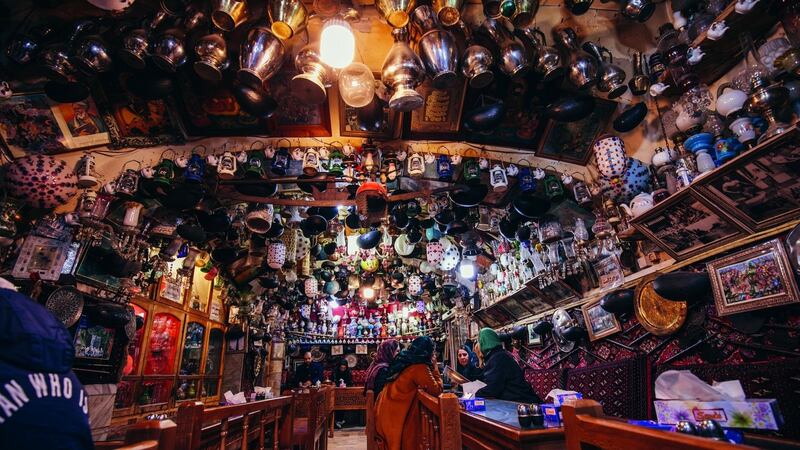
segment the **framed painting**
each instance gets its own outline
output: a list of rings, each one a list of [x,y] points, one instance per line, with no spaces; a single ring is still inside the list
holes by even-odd
[[[13,159],[33,154],[56,154],[89,147],[109,144],[109,135],[105,124],[100,115],[94,101],[91,97],[82,102],[54,104],[43,92],[18,93],[0,103],[0,134],[5,149]]]
[[[538,335],[534,330],[536,323],[532,323],[527,325],[527,329],[528,335],[527,345],[532,346],[536,346],[541,345],[543,341],[542,336]]]
[[[270,120],[270,131],[272,135],[284,137],[330,137],[332,133],[329,105],[329,96],[323,103],[316,105],[308,105],[299,100],[291,91],[290,80],[298,73],[293,70],[282,70],[268,81],[268,94],[278,101],[278,109]]]
[[[96,99],[109,133],[111,144],[114,148],[135,147],[146,147],[181,142],[185,140],[185,133],[176,110],[170,103],[163,99],[151,100],[140,99],[130,94],[125,88],[130,77],[137,76],[132,73],[110,73],[98,83]]]
[[[388,107],[388,102],[377,92],[371,103],[361,108],[355,108],[348,105],[343,101],[341,95],[337,95],[339,122],[339,136],[372,138],[382,140],[395,139],[399,135],[403,114]],[[380,73],[373,73],[377,81],[380,79]]]
[[[257,118],[243,111],[230,89],[222,85],[212,85],[200,82],[187,77],[180,84],[180,92],[175,101],[176,107],[180,114],[187,133],[191,136],[247,136],[268,135],[268,121]]]
[[[75,358],[81,359],[108,360],[111,358],[111,353],[113,346],[115,333],[115,329],[99,325],[95,325],[89,320],[88,315],[82,315],[74,337]]]
[[[800,217],[800,132],[795,128],[767,144],[748,152],[698,180],[692,187],[720,207],[752,232],[757,232],[791,220]]]
[[[537,89],[535,78],[527,77],[510,79],[498,77],[493,84],[483,90],[468,89],[461,119],[462,123],[468,121],[469,117],[487,106],[499,102],[503,102],[506,111],[502,122],[490,131],[464,133],[464,139],[470,143],[493,145],[534,150],[541,138],[547,121],[534,105],[546,104]]]
[[[501,305],[509,314],[514,321],[518,320],[525,317],[532,315],[533,313],[519,303],[516,298],[508,298],[501,303]]]
[[[671,196],[654,208],[635,218],[632,222],[633,226],[678,261],[698,254],[708,249],[731,241],[743,235],[746,230],[730,219],[712,203],[690,189],[686,189]]]
[[[404,139],[428,140],[459,140],[461,125],[460,119],[466,90],[465,80],[459,79],[453,86],[443,89],[435,89],[429,79],[416,89],[422,96],[424,100],[423,106],[404,115],[403,132]]]
[[[711,278],[713,293],[718,314],[722,316],[741,313],[793,303],[800,301],[797,284],[790,266],[785,248],[779,238],[767,242],[708,263],[707,270]]]
[[[596,138],[606,130],[607,126],[617,107],[617,102],[597,98],[594,111],[587,117],[579,121],[567,123],[549,120],[535,154],[539,157],[572,163],[585,166],[588,162],[592,155],[592,145]]]
[[[548,285],[540,288],[539,288],[542,298],[553,306],[559,306],[573,301],[579,299],[579,294],[565,282],[561,280],[557,280]]]
[[[70,242],[62,241],[33,235],[29,235],[25,240],[21,247],[19,255],[12,270],[11,275],[16,278],[23,279],[27,279],[33,274],[46,281],[54,281],[58,280],[61,274],[71,246]]]
[[[587,330],[591,341],[594,341],[606,337],[618,332],[622,331],[622,326],[614,314],[603,309],[600,305],[600,299],[584,304],[581,308]]]

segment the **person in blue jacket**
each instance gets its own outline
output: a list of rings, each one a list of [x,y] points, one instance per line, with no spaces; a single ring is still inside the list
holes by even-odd
[[[74,356],[74,349],[69,332],[48,310],[26,296],[9,289],[0,289],[0,448],[6,449],[45,450],[71,450],[94,449],[88,418],[88,400],[81,384],[71,369]]]

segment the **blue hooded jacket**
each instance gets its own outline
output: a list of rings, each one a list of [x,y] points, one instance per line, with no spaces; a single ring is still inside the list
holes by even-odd
[[[81,384],[71,369],[74,356],[74,348],[68,331],[47,309],[22,294],[6,289],[0,289],[0,448],[35,450],[73,450],[94,449],[88,421],[88,400]]]

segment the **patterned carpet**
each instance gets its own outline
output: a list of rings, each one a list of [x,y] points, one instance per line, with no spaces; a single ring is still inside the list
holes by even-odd
[[[336,430],[333,438],[328,440],[328,450],[366,450],[366,436],[364,428],[348,428],[341,430]]]

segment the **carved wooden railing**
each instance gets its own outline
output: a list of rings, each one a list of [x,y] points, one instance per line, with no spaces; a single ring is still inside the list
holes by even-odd
[[[421,422],[421,433],[420,440],[421,450],[461,450],[460,407],[457,397],[451,393],[442,394],[438,397],[434,397],[419,389],[417,393]]]
[[[366,428],[365,433],[367,437],[367,450],[377,450],[376,435],[375,399],[374,391],[370,390],[366,394]]]
[[[287,448],[291,446],[299,446],[304,449],[309,450],[320,448],[324,449],[327,445],[327,423],[333,401],[333,395],[332,388],[323,386],[322,388],[309,388],[307,391],[293,394],[293,418],[291,422],[287,422],[282,431],[281,448]]]
[[[147,448],[155,443],[153,449],[162,450],[173,450],[176,444],[177,424],[170,420],[147,420],[124,427],[124,434],[121,430],[119,435],[124,435],[124,439],[115,441],[105,441],[95,442],[95,448],[99,450],[111,449],[120,450],[140,449]]]
[[[269,435],[271,434],[272,449],[277,450],[284,446],[280,441],[280,427],[283,421],[291,421],[292,397],[279,397],[273,399],[207,409],[202,402],[184,402],[179,406],[176,419],[178,432],[175,450],[186,450],[213,449],[226,450],[234,448],[243,450],[252,449],[265,450]]]
[[[653,449],[664,450],[754,450],[755,447],[731,444],[710,439],[697,437],[678,433],[661,431],[629,424],[619,419],[604,416],[601,405],[594,400],[579,400],[562,405],[562,410],[567,450],[581,450],[588,447],[603,449],[649,450]]]

